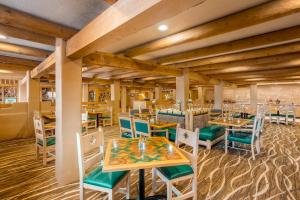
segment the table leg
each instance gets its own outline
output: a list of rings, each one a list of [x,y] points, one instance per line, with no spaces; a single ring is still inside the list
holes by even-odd
[[[96,116],[97,117],[96,121],[97,125],[97,129],[99,126],[99,113],[97,113]]]
[[[139,169],[139,200],[144,200],[145,198],[145,191],[144,180],[144,176],[145,170],[143,169]]]

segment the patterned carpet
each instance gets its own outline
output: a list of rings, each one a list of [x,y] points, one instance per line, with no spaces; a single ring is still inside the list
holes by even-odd
[[[235,200],[240,199],[250,200],[251,199],[287,199],[296,200],[300,199],[300,174],[299,170],[300,160],[300,127],[279,125],[266,125],[265,130],[262,136],[263,142],[263,147],[260,155],[253,161],[250,154],[239,150],[231,150],[225,156],[223,146],[222,142],[209,151],[203,148],[199,149],[198,170],[198,199],[216,200],[225,199]],[[35,154],[34,139],[23,139],[0,143],[0,199],[35,199],[56,200],[79,199],[78,184],[74,183],[61,187],[58,186],[55,180],[54,163],[50,164],[46,167],[42,167],[42,162],[36,160]],[[106,199],[106,195],[92,191],[86,191],[86,199]],[[118,137],[118,127],[105,128],[105,138]],[[137,194],[137,171],[132,173],[132,183],[131,192],[132,198]],[[151,175],[149,169],[146,172],[146,189],[148,195],[151,189]],[[182,190],[188,190],[190,182],[178,184]],[[165,193],[165,187],[159,188],[159,193]],[[125,199],[124,195],[117,195],[117,199]]]

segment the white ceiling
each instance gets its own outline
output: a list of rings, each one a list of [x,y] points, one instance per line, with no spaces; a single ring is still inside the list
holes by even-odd
[[[2,4],[15,9],[26,12],[38,17],[54,22],[67,26],[78,29],[80,29],[111,5],[102,0],[0,0],[0,4]]]

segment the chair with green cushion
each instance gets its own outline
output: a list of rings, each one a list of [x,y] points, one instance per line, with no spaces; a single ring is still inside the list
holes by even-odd
[[[225,153],[228,153],[228,143],[232,141],[233,146],[230,148],[237,148],[233,145],[236,143],[239,143],[252,146],[251,147],[251,151],[253,160],[255,160],[255,147],[258,154],[260,151],[260,135],[261,125],[263,122],[262,117],[261,115],[257,115],[254,120],[253,128],[252,129],[242,128],[238,128],[226,129],[225,136]],[[248,149],[243,149],[246,150]]]
[[[106,172],[102,171],[104,148],[104,143],[103,132],[102,128],[99,128],[98,131],[84,135],[77,133],[76,137],[77,139],[77,149],[79,169],[80,189],[80,200],[84,200],[84,189],[88,189],[95,190],[103,192],[108,193],[108,199],[111,200],[113,199],[115,192],[120,192],[126,194],[126,199],[129,199],[130,189],[130,171]]]
[[[176,133],[177,133],[176,137],[176,141],[175,143],[177,147],[181,150],[184,155],[190,159],[191,164],[187,165],[181,165],[165,167],[155,168],[152,171],[152,191],[155,192],[157,187],[157,176],[165,183],[167,184],[167,199],[187,199],[191,198],[195,200],[197,199],[197,170],[198,148],[198,135],[199,131],[197,128],[194,132],[184,129],[177,126]],[[183,181],[187,180],[191,180],[192,186],[190,191],[185,191],[184,194],[176,188],[174,184]],[[184,149],[187,145],[192,148],[192,152],[188,151]],[[173,193],[176,194],[176,197],[173,197]]]
[[[211,149],[212,146],[217,143],[223,140],[224,140],[225,128],[221,126],[217,125],[210,125],[206,127],[200,129],[199,135],[199,139],[198,144],[201,145],[206,146],[207,149]]]
[[[36,140],[36,151],[37,159],[39,159],[40,153],[40,151],[42,151],[43,163],[44,166],[48,164],[47,163],[53,160],[55,160],[55,137],[54,132],[55,128],[47,129],[44,128],[44,120],[38,115],[34,115],[33,119],[34,125],[35,134]]]
[[[135,135],[136,137],[140,137],[140,135],[145,136],[143,137],[159,136],[166,137],[167,139],[169,138],[168,131],[169,130],[163,129],[157,129],[151,130],[150,123],[149,121],[145,120],[138,119],[134,119],[134,125]]]
[[[112,121],[113,111],[111,106],[107,108],[102,114],[99,118],[99,123],[104,127],[108,125],[111,126],[113,125],[113,119]]]
[[[88,129],[91,128],[97,128],[97,122],[96,118],[89,118],[88,116],[88,112],[82,112],[82,121],[83,123],[87,123],[87,127]]]
[[[120,133],[121,137],[126,138],[134,138],[135,136],[135,135],[132,122],[132,118],[130,117],[119,117],[119,119]]]

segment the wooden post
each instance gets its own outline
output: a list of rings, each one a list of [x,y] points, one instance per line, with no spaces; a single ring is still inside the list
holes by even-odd
[[[30,76],[30,71],[27,71],[27,75],[26,90],[26,94],[28,105],[28,133],[32,135],[34,135],[33,116],[34,111],[40,111],[40,83],[39,79],[31,79]]]
[[[19,81],[18,84],[18,102],[26,102],[27,100],[27,95],[26,90],[27,92],[26,87],[26,81],[24,84],[23,81]],[[26,76],[25,79],[27,76],[26,74]]]
[[[77,160],[76,137],[76,133],[81,133],[81,96],[82,92],[81,85],[82,80],[81,73],[82,67],[80,61],[73,61],[66,57],[66,43],[60,38],[56,40],[55,58],[56,88],[56,139],[56,179],[59,185],[64,185],[78,180],[78,164]]]
[[[82,102],[88,102],[88,94],[89,96],[88,84],[82,84]]]
[[[253,110],[256,111],[257,105],[257,85],[250,85],[250,105]]]
[[[121,92],[121,99],[122,97],[121,102],[121,110],[123,113],[127,112],[127,87],[123,86]]]
[[[113,121],[114,123],[118,123],[118,118],[120,111],[120,80],[114,80],[113,84],[111,84],[111,98],[113,109]]]
[[[222,109],[223,99],[223,90],[224,84],[225,83],[221,82],[219,84],[214,86],[214,108],[217,109]]]
[[[162,95],[161,86],[157,86],[156,88],[155,86],[155,100],[157,101],[162,99]]]
[[[181,110],[184,111],[187,107],[187,103],[189,96],[189,69],[184,69],[183,71],[183,75],[179,77],[176,77],[176,101],[180,101],[181,103]]]
[[[201,105],[205,104],[204,103],[204,91],[203,87],[198,87],[198,100]]]

